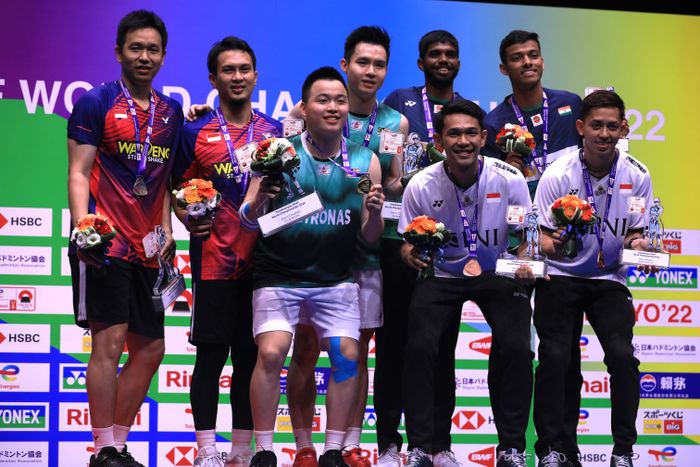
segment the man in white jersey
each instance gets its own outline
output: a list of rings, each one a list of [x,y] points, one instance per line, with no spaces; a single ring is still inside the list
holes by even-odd
[[[564,422],[565,400],[564,381],[570,365],[572,330],[581,311],[585,311],[605,353],[604,361],[611,376],[611,404],[613,447],[610,467],[632,467],[632,450],[637,436],[635,423],[639,401],[639,362],[634,356],[632,341],[635,318],[631,294],[625,285],[627,268],[619,263],[622,248],[646,250],[649,242],[641,237],[646,215],[652,201],[652,189],[650,175],[644,165],[615,147],[623,129],[625,110],[623,100],[612,91],[600,90],[583,99],[581,116],[576,126],[583,139],[583,148],[566,154],[552,164],[544,173],[537,188],[535,202],[545,213],[557,198],[571,193],[592,203],[599,221],[583,237],[583,247],[573,259],[562,257],[561,229],[547,215],[540,218],[544,233],[542,247],[549,258],[549,281],[539,279],[536,287],[534,321],[539,339],[539,361],[535,381],[534,420],[538,436],[535,448],[542,467],[566,466],[568,461],[562,452],[561,427]]]
[[[530,324],[531,310],[525,286],[514,279],[494,274],[496,261],[508,245],[507,212],[517,206],[525,212],[530,211],[531,203],[526,181],[521,173],[511,166],[496,159],[478,155],[487,138],[483,123],[484,113],[476,103],[463,100],[448,103],[435,118],[435,137],[444,147],[447,157],[445,162],[427,167],[410,181],[404,193],[399,226],[399,232],[405,232],[412,219],[420,215],[427,215],[443,223],[454,236],[442,253],[434,255],[435,277],[417,279],[408,314],[408,335],[405,358],[403,384],[409,454],[406,465],[412,467],[455,467],[460,465],[451,449],[450,427],[455,405],[455,381],[454,376],[455,352],[463,303],[471,299],[478,305],[492,330],[492,344],[489,360],[489,392],[499,439],[498,467],[525,466],[525,434],[528,422],[533,378],[530,348]],[[405,263],[416,270],[426,267],[417,248],[405,242],[402,248],[402,257]]]

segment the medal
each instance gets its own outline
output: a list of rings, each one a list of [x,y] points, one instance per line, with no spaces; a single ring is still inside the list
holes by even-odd
[[[370,191],[372,186],[372,182],[370,178],[367,174],[363,174],[360,178],[357,184],[357,190],[359,193],[367,195]]]
[[[482,271],[481,266],[475,258],[470,257],[464,267],[463,272],[464,276],[473,277],[481,275]]]
[[[143,177],[139,175],[140,176],[137,176],[133,186],[132,190],[135,195],[143,197],[147,195],[148,194],[148,190]]]
[[[605,263],[604,259],[603,252],[600,248],[598,251],[597,260],[597,264],[598,268],[602,269],[605,267]]]

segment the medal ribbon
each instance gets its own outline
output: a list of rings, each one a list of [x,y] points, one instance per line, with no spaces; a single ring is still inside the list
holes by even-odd
[[[135,144],[139,162],[138,161],[137,177],[143,177],[146,169],[148,151],[150,147],[156,108],[154,91],[151,88],[150,97],[150,106],[148,124],[146,130],[146,136],[142,145],[139,144],[140,132],[140,128],[137,115],[136,108],[134,101],[127,87],[121,79],[119,82],[122,92],[126,99],[127,103],[133,122],[135,134]]]
[[[378,110],[378,103],[375,101],[374,107],[370,115],[368,124],[367,129],[362,142],[363,146],[368,147],[375,127]],[[349,126],[348,119],[345,123],[343,131],[344,136],[349,139]]]
[[[342,167],[335,159],[335,157],[330,157],[329,160],[345,172],[348,177],[357,178],[360,174],[351,168],[349,161],[348,156],[347,144],[345,138],[341,138],[340,147],[341,158],[342,162]],[[320,154],[322,151],[319,147],[313,140],[310,134],[306,131],[305,138]]]
[[[549,114],[548,99],[546,94],[543,90],[543,100],[542,104],[543,114],[543,131],[542,135],[543,141],[542,155],[538,157],[536,150],[533,150],[531,154],[540,172],[543,172],[546,167],[548,148],[548,112]],[[511,105],[521,126],[525,131],[529,131],[521,111],[517,105],[513,97],[511,97]]]
[[[607,225],[607,220],[614,190],[615,181],[616,175],[617,163],[619,156],[617,149],[609,175],[608,186],[605,205],[605,213],[600,224],[596,222],[594,225],[594,230],[598,243],[598,264],[601,269],[604,265],[603,250],[603,243]],[[596,206],[594,193],[589,173],[584,158],[584,151],[583,148],[579,150],[579,158],[581,162],[582,172],[587,195],[587,200],[592,206],[595,212],[599,212]]]
[[[457,200],[464,233],[466,237],[469,255],[469,258],[476,258],[477,254],[478,213],[479,191],[479,181],[483,168],[483,161],[479,159],[479,165],[476,183],[476,194],[474,202],[474,214],[471,223],[467,219],[466,209],[462,203],[461,197],[456,185],[455,186],[455,192]]]
[[[227,124],[220,107],[216,109],[216,115],[219,122],[219,126],[229,154],[232,166],[232,169],[236,177],[236,182],[239,186],[241,190],[241,197],[245,196],[249,179],[249,175],[247,172],[242,174],[240,169],[231,138],[230,133],[228,129]],[[254,126],[255,112],[251,110],[251,117],[247,134],[247,145],[253,141],[254,133]],[[242,176],[239,183],[239,176]]]

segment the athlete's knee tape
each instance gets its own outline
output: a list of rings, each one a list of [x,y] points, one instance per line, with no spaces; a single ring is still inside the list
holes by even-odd
[[[340,345],[341,339],[340,337],[330,337],[328,355],[333,368],[332,373],[332,377],[336,383],[341,383],[357,375],[357,360],[353,360],[349,359],[342,354]]]

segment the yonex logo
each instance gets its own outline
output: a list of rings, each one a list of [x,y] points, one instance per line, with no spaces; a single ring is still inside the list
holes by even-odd
[[[577,196],[579,192],[579,190],[578,188],[574,188],[569,191],[569,195],[572,195]]]
[[[435,207],[441,207],[443,204],[444,200],[434,200],[432,206]]]
[[[416,103],[416,102],[411,100],[406,100],[404,104],[405,105],[408,107],[412,107],[417,104]]]

